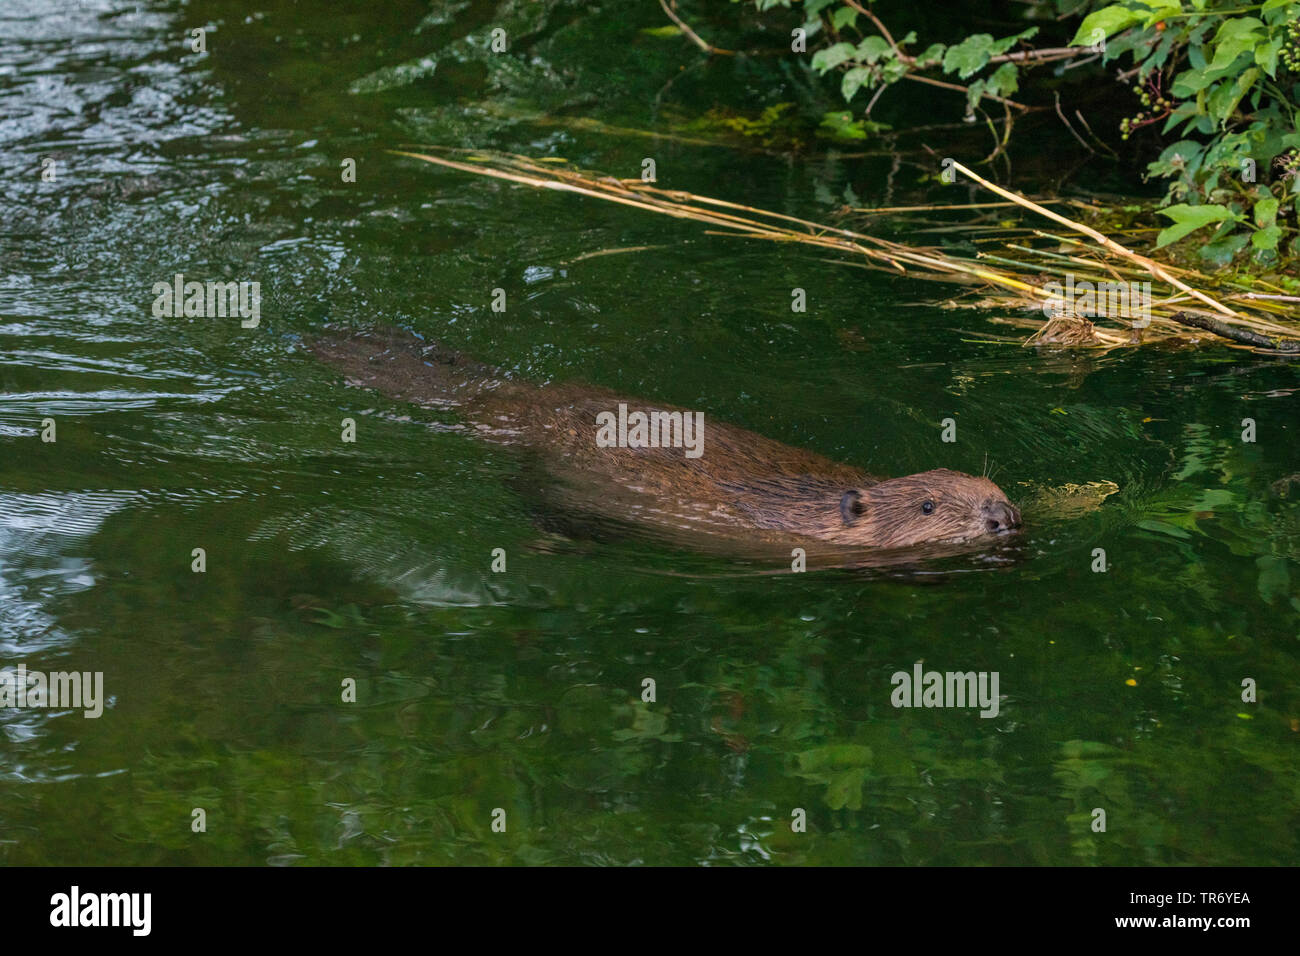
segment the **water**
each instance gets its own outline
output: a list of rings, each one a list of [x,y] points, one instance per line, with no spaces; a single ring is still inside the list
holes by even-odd
[[[952,289],[829,264],[814,252],[706,235],[703,228],[593,201],[512,187],[388,156],[384,148],[419,141],[553,155],[630,178],[653,156],[662,183],[817,219],[851,192],[869,205],[910,198],[887,159],[765,153],[599,131],[577,120],[668,132],[713,106],[790,98],[763,63],[699,62],[689,46],[638,32],[661,24],[655,5],[509,2],[337,4],[5,0],[0,22],[0,663],[105,673],[104,716],[34,709],[0,710],[0,859],[7,863],[377,864],[487,863],[1294,864],[1300,818],[1300,468],[1295,363],[1217,348],[1052,354],[979,339],[1008,333],[996,312],[940,309]],[[784,574],[619,533],[559,534],[538,510],[535,476],[515,453],[437,429],[441,417],[344,386],[297,345],[324,322],[360,327],[400,323],[536,380],[586,381],[693,409],[885,474],[992,465],[1013,500],[1068,483],[1114,482],[1120,490],[1092,510],[1030,509],[1016,562],[955,561],[912,575]],[[154,318],[153,286],[176,275],[261,282],[261,321]],[[999,716],[962,709],[894,709],[889,678],[922,660],[926,669],[999,673]],[[485,39],[495,23],[506,27],[517,55],[492,56]],[[208,27],[206,54],[189,51],[190,29]],[[808,313],[790,312],[791,288],[807,289]],[[356,419],[358,442],[340,442],[342,418]],[[957,420],[958,442],[939,442],[945,417]],[[494,548],[507,553],[507,573],[490,571]],[[357,160],[356,183],[341,181],[343,159]],[[807,811],[807,833],[791,832],[794,809]]]

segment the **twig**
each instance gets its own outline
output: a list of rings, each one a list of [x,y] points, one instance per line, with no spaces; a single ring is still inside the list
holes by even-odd
[[[914,73],[907,73],[901,78],[941,88],[960,92],[969,95],[969,91],[967,87],[930,78]],[[982,93],[983,97],[1027,113],[1030,108],[1023,104],[988,93]]]
[[[888,89],[889,84],[882,84],[869,101],[863,113],[864,116],[870,116],[874,106],[883,93]]]
[[[914,58],[903,53],[886,27],[870,10],[854,0],[843,0],[846,4],[869,18],[898,57],[905,62],[915,62]]]
[[[1076,60],[1065,65],[1062,69],[1067,70],[1074,69],[1080,66],[1085,65],[1097,59],[1100,54],[1094,54],[1082,60]]]
[[[1055,110],[1058,116],[1071,134],[1089,153],[1096,155],[1096,151],[1076,132],[1063,113],[1061,109],[1059,92],[1054,92],[1055,104]]]
[[[1092,138],[1115,159],[1119,158],[1118,154],[1095,133],[1080,110],[1075,109],[1076,116]]]
[[[1184,325],[1202,329],[1224,338],[1254,347],[1285,352],[1300,352],[1300,340],[1268,337],[1247,329],[1231,326],[1211,316],[1196,312],[1181,311],[1169,316],[1170,320]]]
[[[710,54],[735,55],[734,51],[728,50],[714,46],[703,39],[671,9],[667,0],[659,0],[661,7],[670,19],[681,29],[683,33],[703,51]]]
[[[1004,103],[1004,110],[1006,126],[1004,130],[1004,135],[1001,141],[998,140],[996,127],[993,121],[981,107],[980,112],[984,117],[989,130],[993,137],[995,145],[993,152],[978,163],[982,165],[990,163],[1003,153],[1012,130],[1013,122],[1010,110]],[[1009,172],[1009,161],[1007,159]]]
[[[1033,49],[991,56],[988,63],[1015,62],[1026,60],[1038,60],[1051,61],[1071,58],[1091,52],[1088,47],[1064,47],[1060,48],[1051,48]]]

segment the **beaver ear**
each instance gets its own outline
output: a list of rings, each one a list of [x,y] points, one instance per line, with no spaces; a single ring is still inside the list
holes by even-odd
[[[844,492],[840,502],[840,509],[843,520],[846,525],[852,524],[856,518],[863,514],[866,510],[860,494],[857,490],[850,489]]]

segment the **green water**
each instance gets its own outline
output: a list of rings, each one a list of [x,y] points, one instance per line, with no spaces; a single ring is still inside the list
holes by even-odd
[[[980,339],[1010,333],[997,312],[940,309],[954,289],[831,264],[816,252],[708,235],[699,225],[437,170],[381,151],[407,141],[506,149],[633,177],[651,156],[661,183],[817,219],[850,196],[870,205],[911,199],[888,158],[773,153],[595,132],[574,119],[666,132],[707,110],[790,100],[798,78],[756,61],[701,61],[689,44],[639,33],[662,22],[655,3],[346,3],[5,0],[0,18],[0,665],[104,673],[104,714],[0,709],[0,861],[30,863],[163,864],[1295,864],[1300,842],[1300,466],[1296,364],[1221,348],[1046,353]],[[535,475],[513,451],[435,428],[441,417],[346,387],[297,348],[300,337],[327,322],[361,328],[377,321],[402,324],[538,381],[585,381],[676,404],[884,474],[991,465],[1011,498],[1067,483],[1114,481],[1120,491],[1082,515],[1030,510],[1014,562],[967,557],[906,574],[777,573],[619,533],[560,533],[536,505]],[[154,318],[152,285],[175,275],[261,282],[261,321]],[[999,673],[1001,711],[893,708],[890,677],[921,659],[927,669]],[[512,37],[506,56],[486,49],[494,25]],[[206,55],[189,52],[189,30],[208,26]],[[808,290],[808,312],[791,313],[793,287]],[[339,441],[342,418],[357,420],[357,442]],[[940,421],[957,421],[957,443],[940,442]],[[356,183],[342,182],[340,162],[357,160]],[[193,548],[206,550],[207,572],[191,571]]]

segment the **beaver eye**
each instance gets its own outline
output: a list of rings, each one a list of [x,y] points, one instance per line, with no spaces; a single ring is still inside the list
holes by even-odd
[[[934,503],[930,499],[923,502],[921,508],[922,512],[927,515],[931,514],[934,510]]]

